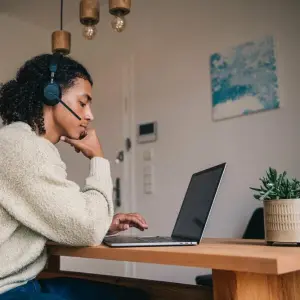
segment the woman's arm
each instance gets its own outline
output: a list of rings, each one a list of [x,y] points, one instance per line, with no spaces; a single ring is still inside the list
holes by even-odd
[[[105,158],[95,157],[90,160],[90,172],[86,179],[85,185],[82,189],[75,183],[67,179],[65,165],[53,150],[43,144],[34,144],[26,140],[17,144],[11,152],[5,152],[0,159],[1,165],[6,167],[6,172],[0,172],[0,203],[17,221],[55,242],[68,245],[81,246],[89,246],[101,243],[109,228],[113,215],[112,193],[113,189],[109,163]]]

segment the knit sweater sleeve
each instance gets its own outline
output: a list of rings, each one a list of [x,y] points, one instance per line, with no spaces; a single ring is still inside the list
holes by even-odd
[[[82,189],[75,183],[67,179],[67,175],[65,165],[51,146],[44,142],[33,144],[27,141],[19,143],[5,152],[1,159],[6,168],[6,172],[0,172],[0,182],[5,188],[5,196],[0,198],[0,204],[20,223],[52,241],[62,244],[77,246],[90,246],[100,244],[107,232],[111,223],[113,215],[112,190],[112,182],[109,162],[103,158],[97,157],[90,159],[90,172],[86,179],[85,185]]]

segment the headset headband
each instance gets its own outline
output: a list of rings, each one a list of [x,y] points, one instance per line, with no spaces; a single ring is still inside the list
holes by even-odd
[[[51,60],[49,67],[49,69],[51,73],[55,73],[57,70],[59,61],[61,57],[61,54],[56,52],[56,53],[53,54]]]

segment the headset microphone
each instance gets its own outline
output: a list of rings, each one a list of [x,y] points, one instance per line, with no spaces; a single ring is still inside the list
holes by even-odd
[[[51,73],[51,78],[50,80],[44,88],[44,98],[43,100],[46,105],[50,106],[54,106],[58,104],[59,103],[63,104],[65,108],[69,110],[77,119],[81,120],[81,118],[65,103],[61,100],[61,89],[59,85],[59,84],[54,81],[55,74],[57,70],[58,60],[60,58],[60,54],[59,53],[55,53],[54,55],[53,53],[53,58],[50,63],[49,69]]]
[[[64,104],[65,108],[69,110],[77,119],[81,120],[81,119],[69,106],[58,97],[54,94],[51,94],[53,98],[54,97],[58,102],[56,103],[60,102],[63,106]],[[50,93],[49,94],[50,96]]]

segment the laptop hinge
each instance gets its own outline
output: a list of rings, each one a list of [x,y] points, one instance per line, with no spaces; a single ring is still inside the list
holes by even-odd
[[[171,238],[181,240],[189,241],[194,242],[198,240],[194,239],[193,239],[189,237],[185,237],[181,236],[172,235]]]

